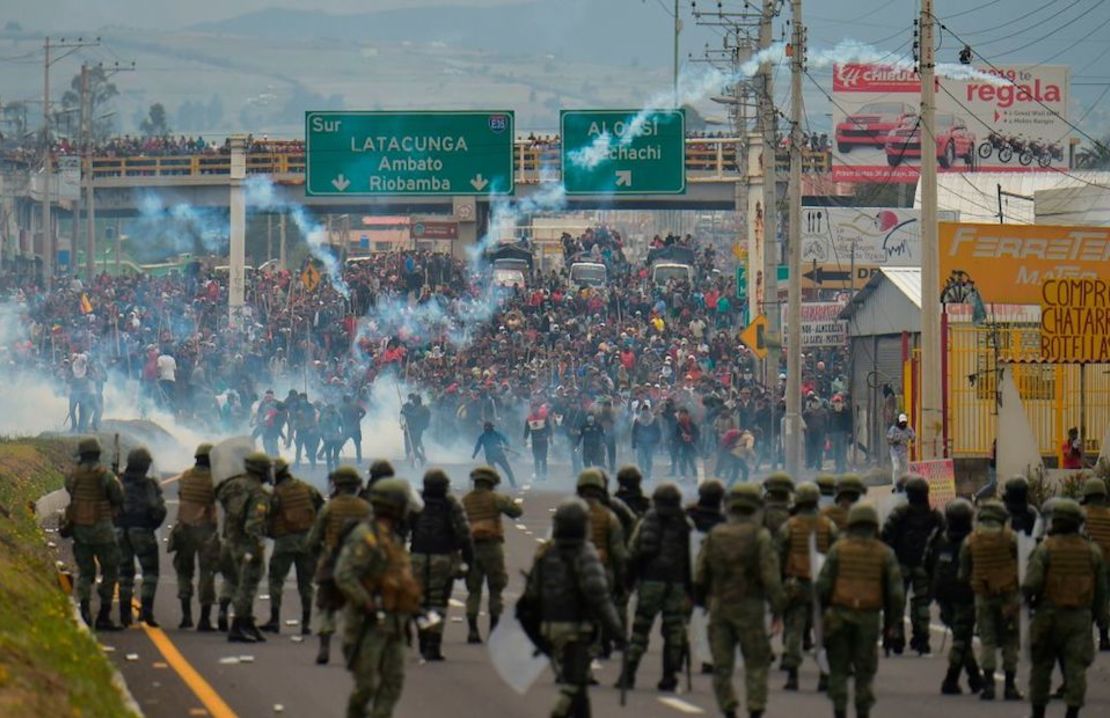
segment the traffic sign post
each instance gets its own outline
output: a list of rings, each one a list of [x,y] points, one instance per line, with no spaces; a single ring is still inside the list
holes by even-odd
[[[661,110],[651,112],[641,118],[639,110],[563,110],[560,115],[563,183],[567,194],[683,194],[686,190],[685,152],[685,116],[683,110]]]
[[[470,195],[511,194],[514,190],[513,154],[514,116],[511,111],[409,112],[382,111],[378,112],[308,111],[305,115],[306,194],[310,196],[409,195]]]
[[[739,339],[746,345],[758,359],[762,360],[766,358],[768,354],[768,345],[766,335],[768,324],[767,317],[762,314],[758,314],[740,335]]]

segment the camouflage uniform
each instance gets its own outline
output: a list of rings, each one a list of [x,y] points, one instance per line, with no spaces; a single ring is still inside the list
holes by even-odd
[[[267,455],[255,452],[245,458],[246,473],[225,480],[216,488],[216,498],[224,509],[222,572],[224,579],[221,589],[221,613],[225,612],[228,600],[233,604],[235,615],[229,631],[229,641],[244,642],[265,640],[254,624],[253,605],[264,570],[265,534],[270,512],[270,497],[262,486],[269,480],[271,461]]]
[[[798,690],[798,669],[802,662],[802,646],[812,612],[813,602],[813,579],[810,566],[809,537],[815,534],[817,551],[825,555],[836,538],[836,527],[831,520],[816,513],[820,494],[815,484],[805,483],[798,487],[795,500],[796,513],[784,523],[776,537],[779,556],[783,571],[786,606],[784,616],[784,651],[782,666],[789,674],[785,690]]]
[[[98,590],[100,600],[99,612],[95,623],[98,630],[113,630],[117,627],[111,622],[110,610],[118,579],[120,555],[113,526],[113,515],[122,507],[124,498],[121,484],[112,472],[99,465],[100,446],[96,438],[81,440],[79,444],[79,464],[66,476],[65,487],[70,496],[70,503],[66,511],[66,524],[72,531],[74,557],[78,570],[76,589],[82,616],[86,623],[92,624],[90,609],[91,590],[99,563],[102,577]]]
[[[855,682],[855,702],[857,718],[867,718],[875,701],[872,685],[878,666],[877,644],[880,633],[880,611],[885,625],[883,633],[891,635],[902,620],[905,598],[901,575],[893,551],[874,536],[879,520],[873,507],[861,503],[850,510],[847,534],[841,536],[830,549],[816,586],[821,605],[825,608],[824,621],[825,641],[830,667],[828,694],[833,704],[836,718],[845,718],[847,708],[849,675],[853,675]]]
[[[220,549],[217,528],[217,514],[215,504],[215,491],[209,462],[210,444],[200,444],[195,453],[196,465],[184,472],[178,481],[179,503],[176,523],[171,532],[170,544],[178,585],[178,595],[182,608],[182,618],[179,628],[189,628],[193,626],[191,605],[194,571],[199,563],[199,577],[197,585],[201,610],[197,631],[211,631],[210,614],[212,606],[216,601],[215,575],[218,570]]]
[[[854,474],[844,474],[836,480],[834,503],[822,507],[820,513],[834,522],[840,532],[846,530],[849,510],[866,492],[866,488],[859,476]]]
[[[690,563],[690,533],[694,528],[681,507],[681,492],[674,484],[666,483],[657,487],[653,495],[654,507],[648,511],[634,532],[630,547],[630,584],[637,583],[636,608],[627,655],[626,671],[622,678],[626,687],[632,687],[639,663],[649,644],[649,635],[657,614],[661,614],[663,643],[663,677],[658,685],[660,690],[673,691],[677,686],[676,674],[680,669],[688,647],[686,623],[691,602],[692,575]]]
[[[426,660],[443,660],[441,647],[444,625],[447,620],[448,607],[454,581],[464,565],[469,566],[474,562],[474,550],[469,526],[462,505],[450,492],[449,478],[442,470],[434,469],[425,473],[423,484],[424,509],[410,518],[412,563],[414,575],[421,587],[424,613],[435,610],[443,618],[427,630],[421,629],[419,637],[421,654]]]
[[[980,662],[986,679],[981,696],[985,700],[993,700],[995,696],[994,675],[997,651],[1001,649],[1005,674],[1005,698],[1010,701],[1023,699],[1015,684],[1020,638],[1018,625],[1020,606],[1018,587],[1017,542],[1015,535],[1007,526],[1008,515],[1004,506],[996,500],[989,500],[980,507],[977,526],[960,550],[960,579],[969,580],[975,595],[976,619],[980,641]]]
[[[1058,499],[1053,507],[1050,535],[1033,552],[1030,558],[1022,591],[1035,612],[1030,631],[1032,661],[1029,688],[1034,718],[1044,718],[1053,668],[1058,659],[1062,660],[1065,685],[1064,694],[1068,718],[1076,718],[1084,703],[1086,690],[1086,670],[1094,660],[1094,646],[1091,628],[1092,618],[1104,625],[1107,618],[1107,586],[1106,571],[1100,550],[1078,531],[1083,519],[1082,509],[1071,499]]]
[[[297,584],[302,610],[302,635],[310,633],[311,611],[314,595],[313,580],[316,558],[307,541],[310,530],[315,524],[317,514],[325,501],[318,490],[288,473],[288,464],[280,457],[275,463],[277,468],[274,489],[271,501],[268,534],[274,540],[269,564],[268,577],[271,610],[270,619],[260,630],[279,633],[283,586],[291,568],[295,568]]]
[[[135,563],[137,560],[142,570],[141,601],[141,620],[154,627],[158,626],[153,616],[153,607],[159,574],[159,546],[155,532],[166,518],[166,508],[159,483],[146,475],[153,460],[146,449],[140,448],[129,452],[126,469],[123,474],[124,504],[116,519],[116,535],[120,553],[119,604],[121,625],[128,626],[132,623],[132,601],[135,578]]]
[[[770,533],[757,522],[756,514],[763,502],[757,487],[751,484],[735,484],[726,498],[729,514],[728,521],[713,528],[705,540],[698,556],[694,584],[694,597],[697,605],[710,608],[709,637],[714,669],[713,688],[718,706],[727,715],[734,715],[739,705],[732,683],[737,644],[743,656],[748,709],[751,716],[759,716],[767,708],[768,674],[772,654],[765,622],[767,603],[778,622],[785,602],[781,583],[779,562]]]
[[[408,484],[402,479],[388,478],[375,483],[369,493],[373,508],[373,517],[358,523],[345,539],[335,567],[335,583],[346,599],[344,649],[348,669],[352,672],[355,685],[348,702],[346,715],[350,718],[389,718],[401,695],[404,679],[404,640],[406,624],[420,609],[420,590],[412,572],[408,553],[396,531],[403,519],[408,500]]]
[[[1108,572],[1107,580],[1110,581],[1110,509],[1107,505],[1107,484],[1096,476],[1087,480],[1084,487],[1084,497],[1083,502],[1086,515],[1085,529],[1092,542],[1099,546],[1102,553],[1104,565]],[[1105,619],[1099,626],[1099,651],[1110,651],[1110,635]]]
[[[523,514],[522,508],[511,498],[493,490],[501,479],[493,468],[484,466],[473,470],[470,475],[475,487],[462,500],[469,524],[474,547],[474,559],[466,576],[467,599],[466,612],[469,626],[467,643],[481,643],[477,623],[483,584],[487,586],[489,592],[488,605],[491,632],[496,625],[503,610],[502,593],[508,582],[504,553],[504,534],[501,515],[516,518]]]
[[[790,505],[791,495],[794,489],[794,483],[790,476],[784,473],[775,473],[768,476],[763,482],[764,490],[763,523],[773,538],[790,516]]]
[[[631,510],[621,502],[607,495],[607,477],[602,469],[592,467],[584,470],[579,474],[576,491],[586,501],[590,516],[590,528],[588,539],[594,546],[605,569],[609,584],[622,626],[626,625],[627,617],[628,593],[626,589],[628,562],[626,538],[621,517],[627,522],[636,523]],[[602,632],[598,646],[600,655],[606,659],[611,653],[613,637],[606,631]],[[619,513],[614,507],[620,505]]]

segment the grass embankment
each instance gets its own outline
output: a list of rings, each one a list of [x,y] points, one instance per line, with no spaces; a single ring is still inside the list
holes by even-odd
[[[74,624],[70,601],[60,588],[54,563],[55,559],[27,503],[63,486],[63,469],[73,461],[73,440],[0,440],[0,717],[42,716],[126,716],[130,714],[113,684],[110,664],[93,639]]]

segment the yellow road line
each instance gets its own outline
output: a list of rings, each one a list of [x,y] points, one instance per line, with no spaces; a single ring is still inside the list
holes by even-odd
[[[164,658],[205,707],[212,718],[238,718],[236,714],[212,687],[188,661],[164,632],[159,628],[154,628],[140,622],[142,629]],[[133,600],[133,605],[136,609],[140,608],[140,603]]]

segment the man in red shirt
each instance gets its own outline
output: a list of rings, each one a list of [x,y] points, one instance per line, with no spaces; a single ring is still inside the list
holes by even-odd
[[[1082,469],[1082,447],[1077,428],[1073,427],[1068,430],[1068,438],[1063,444],[1062,450],[1063,458],[1063,469]]]

